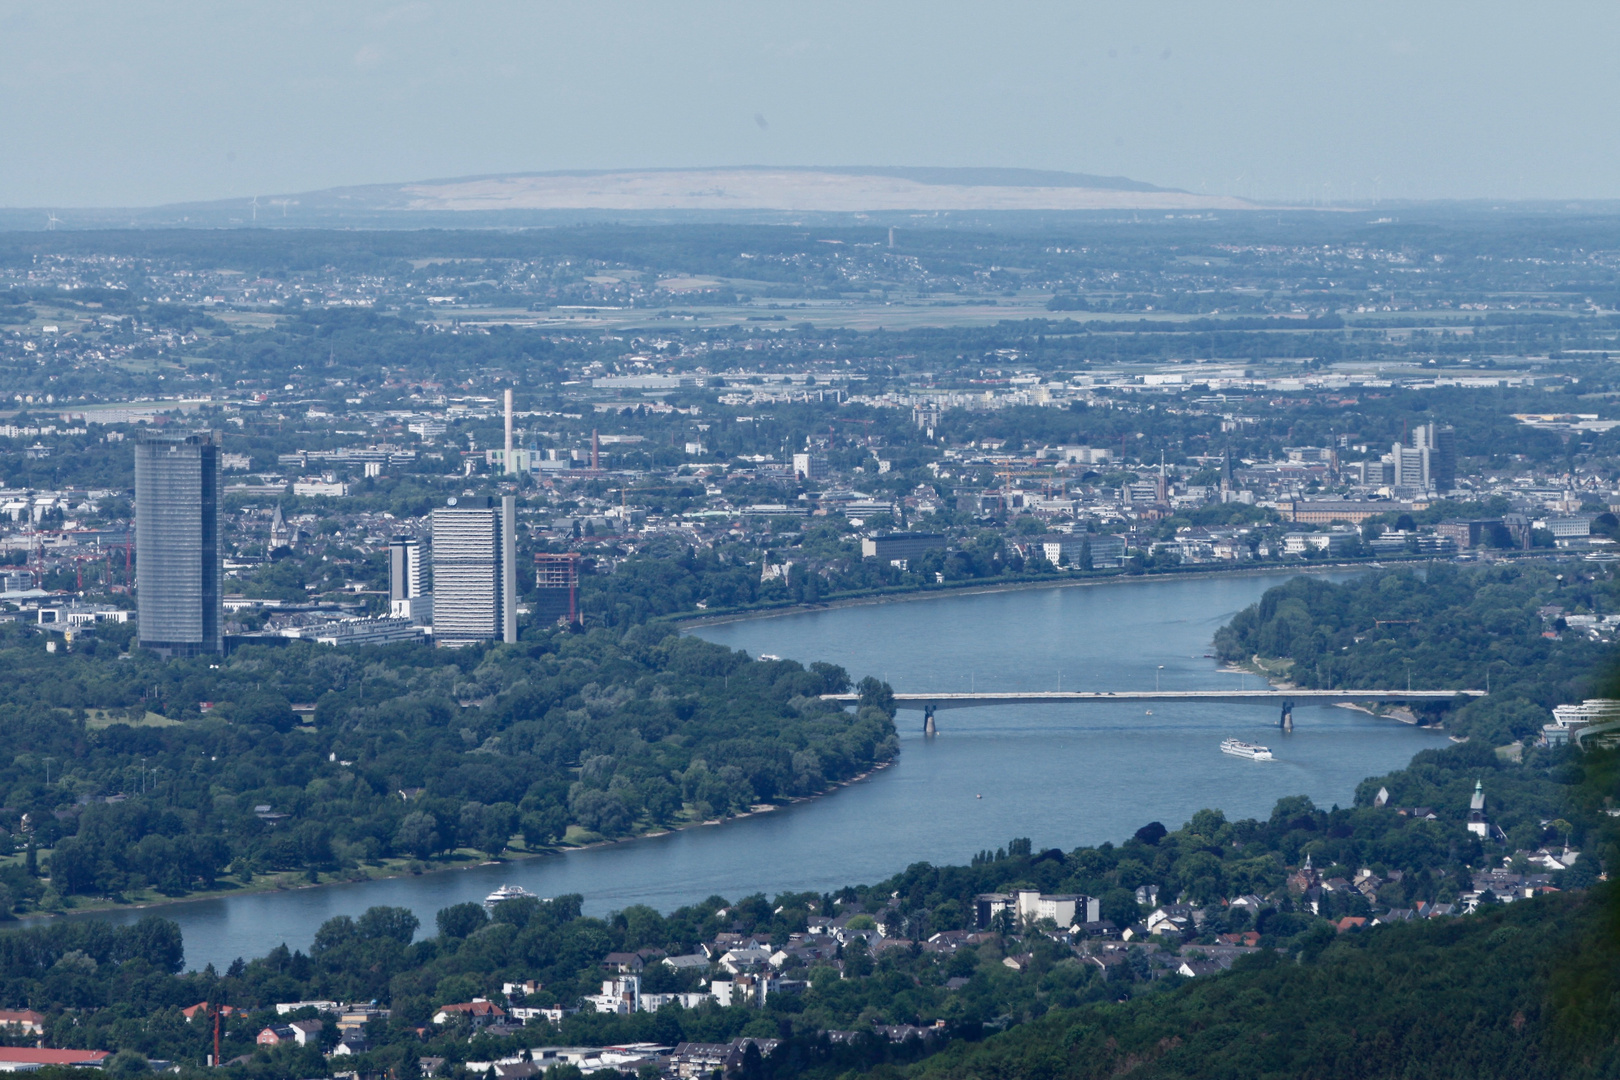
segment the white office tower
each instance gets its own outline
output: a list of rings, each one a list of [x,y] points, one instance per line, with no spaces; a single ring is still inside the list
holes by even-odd
[[[404,600],[423,595],[421,544],[414,536],[395,536],[389,543],[390,600]]]
[[[396,536],[390,541],[389,556],[391,616],[398,618],[410,618],[415,625],[427,627],[432,625],[432,596],[426,592],[422,564],[422,546],[414,536]]]
[[[1422,491],[1431,489],[1431,454],[1427,447],[1408,447],[1396,442],[1388,459],[1392,466],[1393,484]]]
[[[434,581],[433,628],[437,645],[458,646],[493,640],[516,642],[515,496],[505,496],[498,507],[447,507],[434,511],[432,564]]]

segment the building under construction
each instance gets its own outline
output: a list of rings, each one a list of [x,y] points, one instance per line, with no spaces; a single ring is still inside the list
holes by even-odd
[[[534,606],[534,617],[537,625],[549,625],[556,622],[578,623],[578,585],[581,556],[574,552],[562,553],[539,553],[535,555],[537,593]]]

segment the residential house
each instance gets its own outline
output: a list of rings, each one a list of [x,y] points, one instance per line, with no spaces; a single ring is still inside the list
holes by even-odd
[[[348,1006],[340,1012],[336,1027],[340,1032],[360,1032],[373,1020],[387,1019],[391,1014],[391,1010],[373,1005]]]
[[[636,975],[622,975],[616,979],[603,980],[601,994],[587,996],[584,1000],[599,1013],[626,1015],[639,1011],[640,993],[640,978]]]
[[[636,953],[614,952],[609,954],[603,959],[602,964],[605,968],[623,974],[638,974],[643,970],[644,964],[643,958]]]
[[[0,1027],[9,1035],[43,1035],[45,1015],[32,1010],[24,1009],[22,1010],[0,1010]]]
[[[750,1043],[764,1056],[769,1056],[777,1046],[780,1040],[740,1038],[727,1043],[679,1043],[669,1056],[669,1070],[671,1076],[685,1080],[705,1079],[716,1072],[729,1076],[740,1069]]]
[[[1357,872],[1352,883],[1353,887],[1370,902],[1377,900],[1378,891],[1384,881],[1370,870],[1363,868]]]
[[[336,1045],[328,1056],[348,1056],[366,1053],[372,1048],[368,1039],[358,1031],[349,1031]]]
[[[556,1025],[561,1023],[565,1016],[576,1014],[581,1010],[577,1008],[556,1006],[544,1007],[532,1007],[514,1006],[509,1011],[509,1017],[526,1024],[537,1020]]]
[[[321,1033],[324,1029],[323,1021],[316,1019],[307,1020],[295,1021],[287,1025],[293,1032],[294,1040],[297,1045],[304,1046],[319,1042]]]
[[[1009,912],[1022,924],[1026,925],[1050,918],[1061,930],[1080,922],[1097,921],[1100,917],[1100,901],[1094,898],[1077,894],[1042,894],[1034,890],[1021,890],[1015,893],[990,893],[977,896],[975,902],[978,928],[989,929],[998,913]]]
[[[747,971],[755,971],[771,965],[772,950],[768,948],[737,948],[729,950],[721,956],[718,962],[720,967],[727,972],[734,975]]]
[[[684,1009],[690,1010],[698,1008],[704,1002],[712,999],[712,994],[689,992],[687,993],[642,993],[639,997],[639,1011],[656,1012],[665,1005],[678,1004]]]
[[[186,1008],[182,1009],[182,1014],[189,1023],[201,1017],[206,1020],[210,1020],[212,1015],[208,1002],[202,1002]],[[216,1010],[221,1017],[228,1017],[236,1014],[239,1010],[231,1005],[217,1005]]]
[[[260,1045],[276,1045],[290,1042],[300,1046],[305,1046],[318,1041],[324,1026],[321,1020],[303,1020],[284,1025],[266,1027],[257,1035],[256,1042]]]
[[[508,1014],[501,1007],[483,998],[474,998],[471,1002],[441,1005],[435,1012],[432,1018],[433,1024],[442,1025],[457,1016],[466,1016],[471,1020],[474,1027],[481,1027],[505,1018]]]
[[[510,1000],[514,996],[528,997],[538,993],[543,987],[543,983],[536,980],[527,980],[518,982],[504,982],[502,988],[502,994]]]
[[[692,971],[706,971],[710,966],[712,961],[707,955],[699,954],[689,954],[663,958],[662,963],[677,972]]]
[[[1169,905],[1151,912],[1145,921],[1147,934],[1151,936],[1185,937],[1195,929],[1190,910],[1180,910],[1184,905]]]

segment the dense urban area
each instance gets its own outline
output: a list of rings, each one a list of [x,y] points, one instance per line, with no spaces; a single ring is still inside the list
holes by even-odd
[[[1620,599],[1620,217],[1459,211],[1099,216],[1033,229],[606,225],[508,232],[54,231],[0,235],[0,846],[0,974],[0,1040],[45,1070],[262,1077],[824,1078],[843,1076],[1390,1075],[1442,1058],[1460,1075],[1614,1075],[1616,769],[1620,690],[1611,677]],[[1285,797],[1266,820],[1231,820],[1217,807],[1072,851],[1017,838],[958,867],[918,863],[870,885],[588,916],[579,897],[506,893],[440,910],[434,927],[390,906],[322,924],[311,945],[197,970],[162,911],[121,927],[66,912],[420,873],[660,833],[824,796],[897,760],[896,702],[880,673],[741,653],[681,632],[695,620],[865,599],[1295,567],[1303,572],[1221,626],[1210,656],[1290,689],[1483,689],[1481,696],[1367,710],[1447,732],[1453,745],[1360,785],[1350,807]],[[1437,993],[1477,1018],[1466,1032],[1423,1023]],[[1339,1039],[1299,1027],[1300,1009],[1343,1025]]]

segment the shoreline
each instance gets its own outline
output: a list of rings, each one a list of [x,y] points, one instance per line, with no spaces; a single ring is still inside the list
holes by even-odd
[[[237,897],[365,884],[408,877],[452,873],[586,851],[654,839],[702,827],[719,826],[825,798],[893,766],[897,761],[890,758],[844,780],[831,782],[826,790],[815,794],[790,798],[780,803],[755,804],[746,811],[723,818],[689,822],[617,838],[609,838],[537,851],[510,851],[498,859],[467,860],[461,865],[429,866],[419,871],[407,868],[367,874],[364,878],[344,877],[316,882],[283,880],[288,876],[305,877],[301,871],[278,875],[275,883],[259,888],[250,885],[228,890],[210,890],[174,898],[150,899],[121,903],[104,899],[58,911],[34,911],[15,916],[16,928],[29,929],[29,924],[42,925],[51,919],[92,917],[113,912],[155,910],[183,904],[225,900]]]
[[[861,782],[899,763],[895,757],[843,780],[832,782],[824,792],[756,806],[727,818],[693,821],[618,838],[606,838],[534,851],[509,849],[498,859],[468,857],[452,865],[380,867],[361,876],[338,876],[310,883],[304,870],[261,876],[268,884],[209,890],[178,897],[148,898],[123,903],[101,899],[63,910],[29,912],[15,917],[19,926],[38,925],[52,918],[92,917],[112,912],[154,910],[180,904],[223,900],[241,896],[350,885],[461,871],[654,839],[683,831],[745,819],[833,795],[840,789]],[[1267,575],[1293,576],[1373,569],[1362,562],[1291,566],[1216,567],[1173,574],[1112,575],[1101,577],[973,584],[954,588],[848,597],[810,605],[790,605],[780,608],[671,618],[671,622],[684,634],[700,627],[845,608],[1041,589],[1089,587],[1121,583],[1158,582],[1219,574],[1248,577]],[[1229,666],[1222,670],[1252,674],[1273,688],[1286,689],[1290,684],[1257,667]],[[1417,721],[1381,714],[1350,703],[1339,703],[1381,719],[1397,719],[1410,725]]]
[[[1101,577],[977,584],[951,588],[875,594],[834,599],[814,604],[787,605],[777,608],[725,612],[712,615],[700,613],[668,617],[678,630],[686,632],[702,626],[721,625],[750,620],[776,618],[853,607],[932,600],[1007,592],[1157,582],[1210,575],[1235,576],[1258,576],[1282,573],[1296,575],[1378,569],[1363,563],[1337,563],[1294,567],[1283,566],[1228,568],[1213,567],[1207,570],[1183,571],[1173,574],[1112,575]]]

